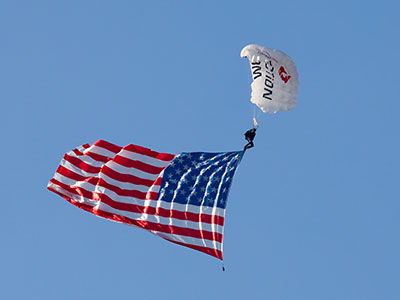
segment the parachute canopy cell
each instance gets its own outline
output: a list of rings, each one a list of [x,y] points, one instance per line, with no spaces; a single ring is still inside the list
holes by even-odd
[[[241,57],[247,57],[250,63],[251,70],[253,81],[251,85],[252,91],[251,98],[251,102],[258,106],[264,113],[275,113],[279,111],[283,111],[290,110],[296,107],[298,92],[298,74],[296,66],[290,57],[281,51],[264,47],[253,44],[243,48],[241,52]]]

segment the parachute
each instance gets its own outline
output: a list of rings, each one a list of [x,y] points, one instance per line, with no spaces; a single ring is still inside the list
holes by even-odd
[[[281,51],[264,47],[253,44],[243,48],[241,52],[241,57],[247,57],[250,63],[253,81],[251,85],[252,91],[251,98],[251,102],[258,106],[264,113],[275,113],[279,111],[286,111],[295,108],[297,103],[298,89],[298,75],[296,66],[290,57]]]

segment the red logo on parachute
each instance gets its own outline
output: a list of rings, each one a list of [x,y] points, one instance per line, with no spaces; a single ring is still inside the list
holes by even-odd
[[[284,82],[287,83],[291,77],[287,72],[283,66],[281,66],[279,70],[279,75]]]

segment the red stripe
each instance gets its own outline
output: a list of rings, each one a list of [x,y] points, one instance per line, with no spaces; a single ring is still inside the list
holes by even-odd
[[[68,169],[61,165],[60,165],[57,170],[56,172],[64,176],[77,181],[89,181],[89,179],[93,179],[91,178],[98,180],[98,178],[94,177],[86,177],[76,173]],[[94,181],[90,182],[93,183],[93,182]]]
[[[73,165],[82,170],[89,173],[102,173],[115,180],[121,181],[122,182],[126,182],[139,185],[143,185],[149,187],[155,184],[161,185],[161,179],[157,177],[156,181],[149,179],[144,179],[130,174],[126,174],[120,173],[112,169],[106,165],[104,165],[101,167],[95,167],[87,163],[76,157],[71,156],[65,153],[64,159]],[[165,168],[157,168],[158,173],[151,174],[153,175],[159,174]],[[144,165],[146,164],[141,163]]]
[[[157,178],[156,181],[148,179],[144,179],[130,174],[123,174],[116,171],[112,169],[105,165],[102,168],[102,173],[115,180],[122,182],[126,182],[139,185],[143,185],[149,187],[153,185],[153,184],[157,184],[159,185],[161,184],[160,177]]]
[[[198,251],[203,252],[207,254],[215,257],[221,260],[223,260],[223,253],[219,250],[214,248],[210,248],[193,245],[189,244],[184,244],[186,243],[179,242],[165,238],[163,238],[171,242],[179,245],[188,247]]]
[[[121,196],[124,196],[136,198],[143,200],[157,200],[158,196],[158,192],[143,192],[135,190],[125,190],[118,187],[112,185],[108,183],[103,179],[96,177],[88,177],[83,180],[79,181],[85,181],[94,185],[102,186],[103,187],[115,192],[116,193]],[[65,168],[56,171],[60,174],[67,177],[75,180],[79,175]],[[87,193],[93,193],[84,189],[80,192],[81,187],[74,187],[73,188],[78,190],[81,194],[85,193],[85,197],[92,199],[93,195]],[[68,186],[63,183],[63,185]]]
[[[71,150],[75,153],[76,156],[82,156],[86,155],[97,161],[106,162],[110,160],[111,158],[95,153],[91,153],[90,151],[84,153],[82,152],[78,149],[73,149],[75,150]],[[86,149],[90,147],[88,144],[84,144],[86,145],[81,146]]]
[[[75,153],[76,156],[80,156],[85,155],[77,149],[73,149],[75,150],[71,150]]]
[[[94,173],[96,174],[100,172],[101,168],[99,167],[95,167],[93,166],[88,164],[80,159],[76,157],[71,156],[67,154],[65,154],[64,157],[64,159],[78,168],[86,172],[90,173]]]
[[[111,152],[118,153],[123,149],[132,152],[148,156],[157,159],[165,161],[170,161],[175,158],[175,155],[170,154],[166,153],[160,153],[147,148],[131,144],[124,147],[123,148],[114,144],[108,142],[103,140],[99,140],[92,144],[95,146],[100,147],[105,149]]]
[[[185,220],[196,222],[201,222],[223,226],[224,224],[224,217],[215,215],[192,213],[194,212],[185,212],[157,207],[144,206],[133,204],[119,202],[114,200],[110,197],[104,194],[88,191],[80,187],[72,187],[65,184],[53,178],[50,181],[55,184],[70,192],[80,196],[82,195],[86,198],[98,201],[102,201],[107,204],[116,209],[123,210],[130,212],[143,214],[143,213],[151,215],[157,215],[168,218],[171,217],[176,219]],[[90,182],[91,181],[95,182],[98,180],[96,178],[92,178],[86,181]],[[153,198],[148,200],[154,200]]]
[[[164,217],[171,217],[176,219],[193,221],[194,222],[202,222],[211,224],[224,225],[224,217],[218,216],[217,215],[201,214],[190,212],[185,212],[162,208],[160,207],[154,207],[146,206],[144,207],[139,205],[138,207],[141,213],[149,214],[154,215],[158,215]],[[97,180],[97,185],[106,188],[111,191],[115,192],[117,195],[129,197],[139,198],[138,196],[140,192],[132,190],[125,190],[107,183],[102,179]],[[159,193],[153,192],[148,192],[143,195],[147,200],[157,200]],[[125,208],[119,207],[117,209],[126,210]],[[95,186],[96,184],[96,180],[93,180]],[[130,204],[128,205],[137,206],[134,204]],[[90,179],[88,182],[92,183]],[[116,201],[116,203],[122,203],[117,201]]]
[[[136,198],[150,200],[157,200],[159,192],[143,192],[135,190],[122,189],[116,186],[110,184],[105,181],[103,180],[105,179],[100,178],[97,185],[109,189],[109,190],[114,192],[118,195],[123,196]]]
[[[113,162],[115,162],[125,167],[129,168],[133,168],[152,174],[158,174],[165,168],[163,167],[159,167],[153,166],[149,164],[141,162],[142,161],[132,160],[131,159],[118,155],[116,155],[113,160]]]
[[[113,159],[106,156],[101,155],[96,153],[93,153],[89,151],[84,154],[86,155],[97,161],[99,161],[105,163]]]
[[[59,186],[67,191],[80,196],[104,203],[115,209],[141,214],[157,215],[169,218],[174,218],[173,212],[180,213],[175,211],[162,209],[163,208],[146,207],[138,206],[138,205],[116,202],[106,195],[87,191],[84,189],[77,187],[70,187],[54,179],[49,180],[54,184]],[[166,233],[182,235],[214,241],[222,242],[222,234],[214,232],[180,227],[161,224],[145,221],[139,221],[146,225],[140,227],[150,230],[154,230]],[[196,221],[198,223],[198,216]],[[188,213],[183,213],[184,215]]]
[[[60,166],[57,170],[57,174],[58,173],[66,177],[77,181],[86,182],[96,186],[100,186],[108,189],[112,191],[121,196],[125,196],[129,197],[138,198],[143,200],[147,199],[148,200],[157,200],[158,196],[158,192],[143,192],[135,190],[123,189],[108,183],[103,179],[98,177],[84,177],[64,167]]]
[[[216,224],[222,226],[224,225],[224,217],[216,215],[205,214],[201,214],[190,212],[184,212],[161,208],[143,207],[143,212],[147,214],[151,214],[158,215],[165,217],[172,217],[176,219],[193,221],[194,222],[200,222],[212,224]],[[85,181],[94,185],[100,186],[112,191],[121,196],[125,196],[143,199],[146,197],[146,193],[143,193],[142,198],[138,197],[139,196],[138,191],[132,190],[122,189],[116,186],[110,184],[101,179],[94,177],[86,178],[67,169],[61,166],[60,166],[57,172],[62,175],[71,179],[79,181]],[[148,194],[148,200],[153,200],[157,200],[158,193],[152,192]],[[91,196],[86,198],[92,199],[93,195],[89,195]],[[66,185],[62,183],[66,187],[70,187]],[[157,195],[154,199],[153,196]]]
[[[175,158],[175,155],[170,154],[166,153],[159,153],[150,149],[143,147],[131,144],[126,146],[122,149],[126,150],[140,154],[152,157],[156,159],[162,160],[165,161],[170,161]]]
[[[66,196],[50,187],[48,187],[49,190],[59,195],[72,204],[97,216],[101,217],[115,221],[133,225],[146,229],[150,229],[142,225],[146,225],[143,223],[150,223],[145,221],[139,221],[122,216],[117,215],[97,209],[89,205],[83,204],[73,200],[73,199],[66,197]],[[164,238],[165,239],[171,242],[197,250],[218,258],[222,260],[223,256],[222,257],[222,252],[216,249],[209,248],[198,246],[178,242]]]
[[[153,185],[161,185],[162,181],[161,176],[154,180],[144,179],[133,175],[120,173],[103,164],[101,167],[96,167],[80,159],[80,156],[86,155],[96,161],[105,163],[111,160],[119,164],[128,168],[134,168],[155,175],[160,174],[164,168],[156,167],[152,165],[117,155],[121,150],[125,150],[168,162],[175,158],[175,155],[164,153],[159,153],[150,149],[139,146],[129,145],[123,148],[102,140],[98,140],[92,145],[85,144],[79,148],[71,151],[77,156],[64,155],[64,159],[81,170],[89,173],[93,173],[93,176],[83,176],[60,165],[57,170],[58,173],[77,182],[87,182],[95,186],[101,186],[121,196],[138,198],[139,199],[150,199],[155,202],[158,197],[158,193],[154,192],[142,192],[135,190],[123,189],[108,183],[104,179],[97,177],[103,174],[117,181],[130,183],[149,187]],[[89,205],[80,203],[55,190],[57,185],[65,190],[66,194],[72,193],[95,201],[99,201],[114,209],[128,212],[158,216],[174,219],[191,221],[197,223],[201,222],[223,226],[224,222],[224,217],[199,213],[184,212],[156,207],[143,206],[129,203],[121,203],[104,194],[89,191],[81,187],[69,186],[60,182],[53,178],[50,182],[56,186],[47,188],[52,191],[58,194],[79,208],[84,209],[98,216],[116,221],[133,225],[152,231],[196,238],[213,241],[217,241],[222,243],[223,235],[219,233],[196,229],[187,228],[178,226],[164,225],[159,223],[133,219],[101,210]],[[191,245],[171,240],[164,238],[172,242],[197,250],[213,256],[222,259],[222,252],[216,249]],[[89,151],[94,146],[102,148],[111,152],[110,154],[102,155]],[[82,148],[88,150],[82,152]]]
[[[112,152],[117,153],[121,151],[121,150],[123,148],[118,146],[103,140],[99,140],[94,143],[93,142],[93,146],[97,146],[105,149]]]

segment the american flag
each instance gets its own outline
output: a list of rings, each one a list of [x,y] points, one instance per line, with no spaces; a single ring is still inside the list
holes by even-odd
[[[123,148],[100,139],[92,145],[85,144],[65,154],[54,176],[48,184],[48,189],[58,194],[71,203],[80,208],[107,219],[140,227],[171,242],[189,247],[213,256],[222,260],[224,220],[227,197],[234,173],[243,155],[244,151],[213,153],[195,152],[176,155],[156,152],[147,148],[130,144]]]

